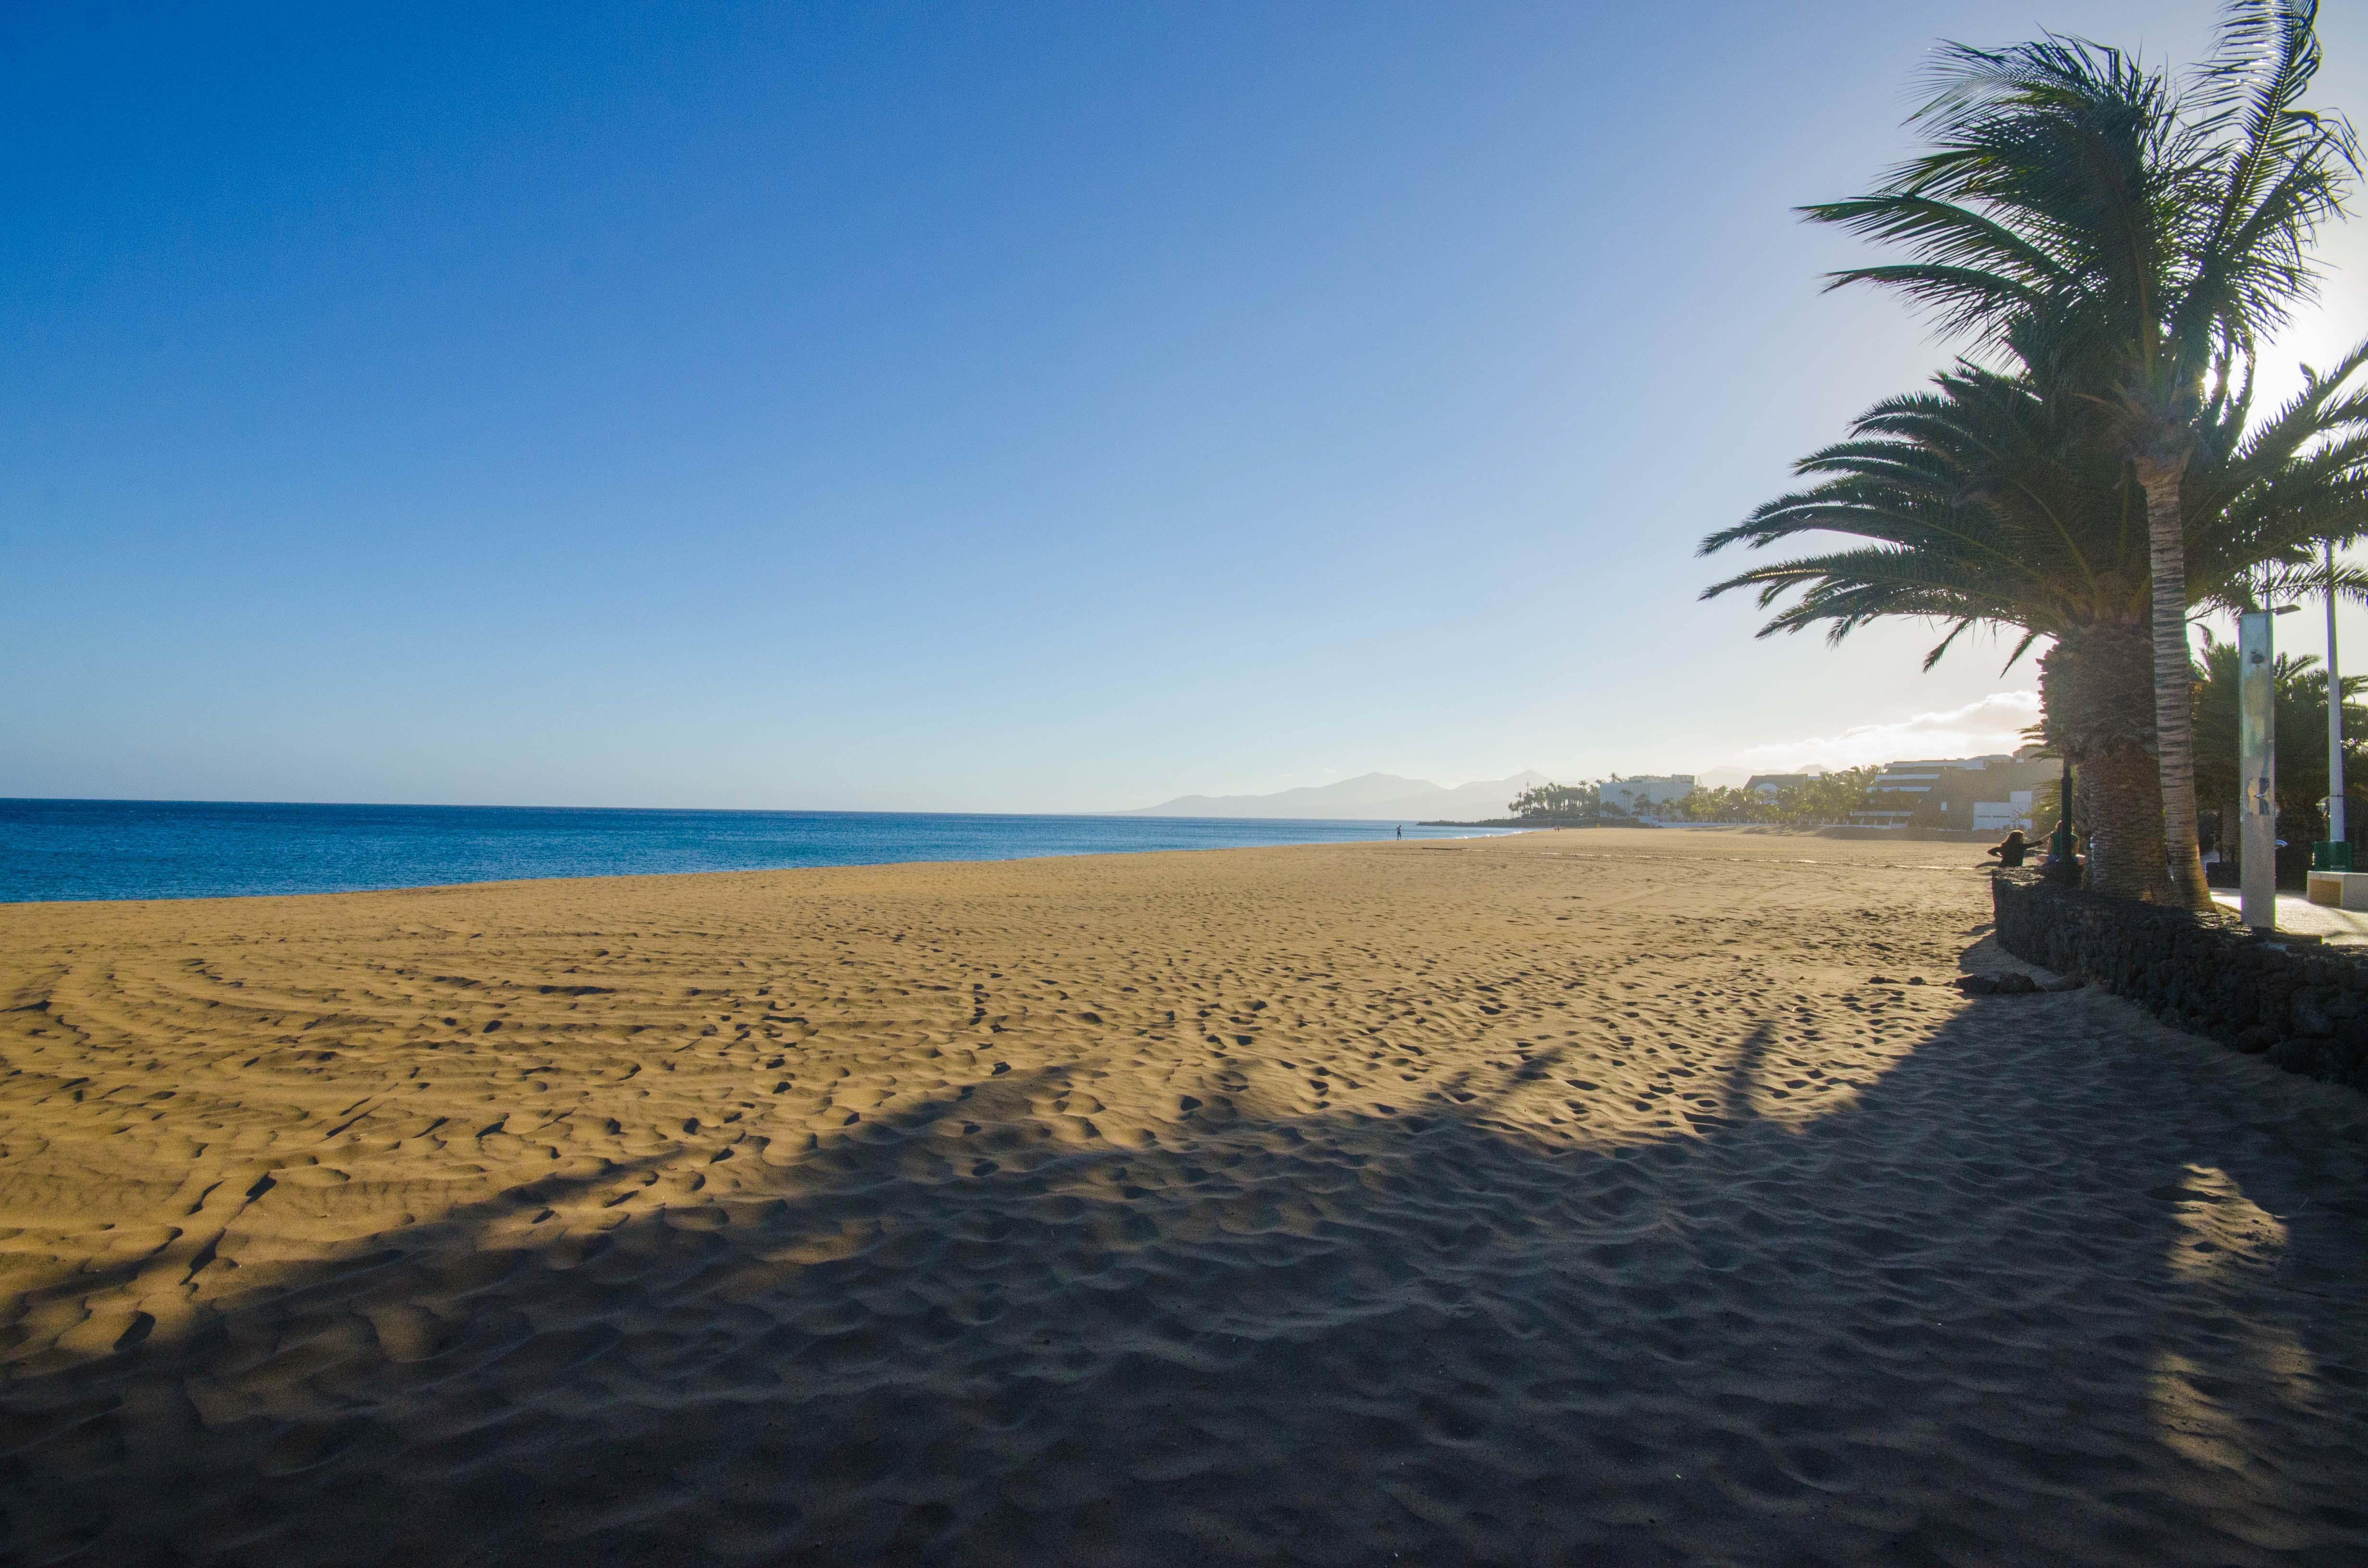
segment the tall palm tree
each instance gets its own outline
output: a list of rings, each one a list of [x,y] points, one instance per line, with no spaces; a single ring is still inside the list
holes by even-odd
[[[2167,894],[2153,687],[2148,502],[2115,444],[2111,415],[2091,400],[2051,392],[2035,375],[1960,364],[1924,392],[1885,401],[1856,420],[1850,439],[1804,459],[1795,468],[1819,483],[1761,506],[1747,521],[1705,539],[1703,554],[1741,543],[1759,548],[1812,534],[1851,535],[1862,544],[1753,568],[1705,589],[1704,597],[1752,587],[1766,608],[1797,590],[1798,597],[1769,619],[1761,635],[1823,625],[1835,642],[1876,618],[1916,615],[1947,624],[1927,668],[1964,631],[1981,625],[2018,634],[2009,666],[2041,637],[2055,642],[2040,661],[2048,740],[2078,764],[2097,846],[2091,877],[2100,890],[2135,898]],[[2200,426],[2197,459],[2182,489],[2183,531],[2194,540],[2184,585],[2189,602],[2236,610],[2327,582],[2310,541],[2368,523],[2368,394],[2344,390],[2368,362],[2365,344],[2270,418],[2248,429],[2249,399],[2241,393],[2218,400]],[[2354,596],[2368,593],[2368,575],[2340,566],[2333,585]]]
[[[2340,213],[2357,156],[2347,123],[2300,107],[2320,62],[2316,0],[2238,0],[2226,7],[2216,52],[2182,85],[2119,51],[2057,36],[1997,51],[1949,45],[1935,72],[1937,92],[1918,116],[1934,144],[1869,197],[1808,208],[1808,215],[1908,249],[1909,263],[1846,269],[1833,284],[1865,281],[1897,289],[1937,311],[1944,325],[1994,349],[2019,336],[2049,344],[2048,375],[2100,409],[2146,503],[2156,739],[2166,848],[2176,897],[2195,907],[2208,903],[2197,846],[2186,620],[2195,517],[2184,495],[2212,410],[2248,380],[2262,341],[2317,285],[2308,248],[2319,226]]]

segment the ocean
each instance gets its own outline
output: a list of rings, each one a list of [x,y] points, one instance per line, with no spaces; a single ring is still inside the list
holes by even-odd
[[[1042,815],[0,800],[0,903],[333,892],[541,878],[666,873],[1230,847],[1388,838],[1402,825],[1406,838],[1475,836],[1490,831],[1384,823]]]

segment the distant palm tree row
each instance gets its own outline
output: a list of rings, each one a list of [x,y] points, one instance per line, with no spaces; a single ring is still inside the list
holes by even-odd
[[[2313,656],[2279,654],[2273,669],[2275,761],[2283,833],[2289,836],[2323,833],[2327,820],[2320,803],[2330,784],[2327,746],[2328,676]],[[1656,804],[1649,814],[1657,822],[1764,824],[1803,828],[1847,824],[1852,816],[1877,807],[1872,788],[1884,768],[1864,767],[1813,776],[1782,788],[1700,787],[1681,798]],[[2223,828],[2237,816],[2240,773],[2237,750],[2239,668],[2236,645],[2214,639],[2208,628],[2192,677],[2193,731],[2197,743],[2196,788],[2204,811],[2217,812]],[[1524,790],[1507,805],[1510,816],[1538,822],[1597,822],[1623,814],[1601,803],[1602,784],[1619,779],[1565,785],[1551,782]],[[2368,687],[2368,675],[2343,677],[2348,793],[2368,821],[2368,707],[2356,700]],[[2052,828],[2060,809],[2060,791],[2052,784],[2038,790],[2032,815],[2040,833]],[[2044,737],[2044,724],[2025,734]]]
[[[1508,810],[1512,816],[1530,818],[1591,818],[1599,812],[1600,781],[1587,781],[1574,786],[1550,783],[1525,789],[1508,803]]]
[[[1830,286],[1865,281],[1904,293],[1968,351],[1926,390],[1878,403],[1839,442],[1796,465],[1809,483],[1703,540],[1703,553],[1831,532],[1862,542],[1741,572],[1704,594],[1750,587],[1774,614],[1760,634],[1824,625],[1832,642],[1881,617],[1922,617],[1946,625],[1928,668],[1969,628],[2013,632],[2009,666],[2038,642],[2046,741],[2076,764],[2098,889],[2202,907],[2208,902],[2199,853],[2191,612],[2243,609],[2317,588],[2368,598],[2368,575],[2317,566],[2319,545],[2368,532],[2368,395],[2352,383],[2368,360],[2368,343],[2316,372],[2285,407],[2257,413],[2251,393],[2267,339],[2317,288],[2311,247],[2321,227],[2342,215],[2358,156],[2349,123],[2302,103],[2320,62],[2315,2],[2242,0],[2226,8],[2214,54],[2180,79],[2122,51],[2055,36],[1999,51],[1945,46],[1918,123],[1929,146],[1868,196],[1806,208],[1806,215],[1898,248],[1907,259],[1839,272]]]
[[[1699,788],[1666,809],[1668,820],[1710,823],[1749,823],[1804,828],[1842,824],[1870,804],[1869,788],[1883,769],[1869,767],[1825,773],[1770,792],[1742,788]]]
[[[1868,805],[1868,790],[1881,768],[1862,767],[1824,774],[1773,791],[1729,788],[1696,789],[1684,797],[1655,805],[1650,813],[1654,820],[1811,827],[1839,824]],[[1510,816],[1531,821],[1599,822],[1607,817],[1623,821],[1627,814],[1601,803],[1601,784],[1619,781],[1616,775],[1611,779],[1567,785],[1551,783],[1525,790],[1508,804]]]

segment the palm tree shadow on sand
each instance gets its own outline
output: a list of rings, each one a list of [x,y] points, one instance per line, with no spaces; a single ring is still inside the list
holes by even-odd
[[[1267,1115],[1242,1096],[1194,1108],[1153,1147],[1065,1142],[1035,1108],[1062,1089],[1060,1070],[995,1077],[893,1121],[868,1122],[722,1200],[602,1205],[652,1171],[539,1184],[279,1276],[193,1326],[0,1384],[7,1539],[22,1562],[2358,1562],[2368,1542],[2362,1209],[2328,1200],[2308,1152],[2243,1104],[2215,1104],[2103,1022],[2098,997],[1988,999],[1954,1017],[1843,1110],[1793,1117],[1767,1024],[1747,1035],[1689,1136],[1616,1146],[1555,1143],[1513,1132],[1503,1119],[1561,1064],[1552,1054],[1400,1117]]]

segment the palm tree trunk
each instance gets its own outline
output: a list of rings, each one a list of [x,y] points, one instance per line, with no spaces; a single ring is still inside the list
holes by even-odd
[[[2113,897],[2157,900],[2167,897],[2158,771],[2154,754],[2152,640],[2146,629],[2134,623],[2093,623],[2066,628],[2039,663],[2047,739],[2076,765],[2073,820],[2089,833],[2086,886]]]
[[[2120,748],[2075,760],[2093,811],[2089,884],[2094,891],[2132,900],[2160,896],[2163,883],[2161,869],[2162,819],[2156,759],[2136,748]]]
[[[2180,493],[2188,454],[2143,453],[2135,461],[2136,476],[2146,498],[2150,550],[2154,687],[2163,838],[2172,900],[2191,909],[2204,910],[2212,906],[2198,845],[2198,814],[2193,771],[2192,711],[2192,656],[2187,632],[2183,530]]]

